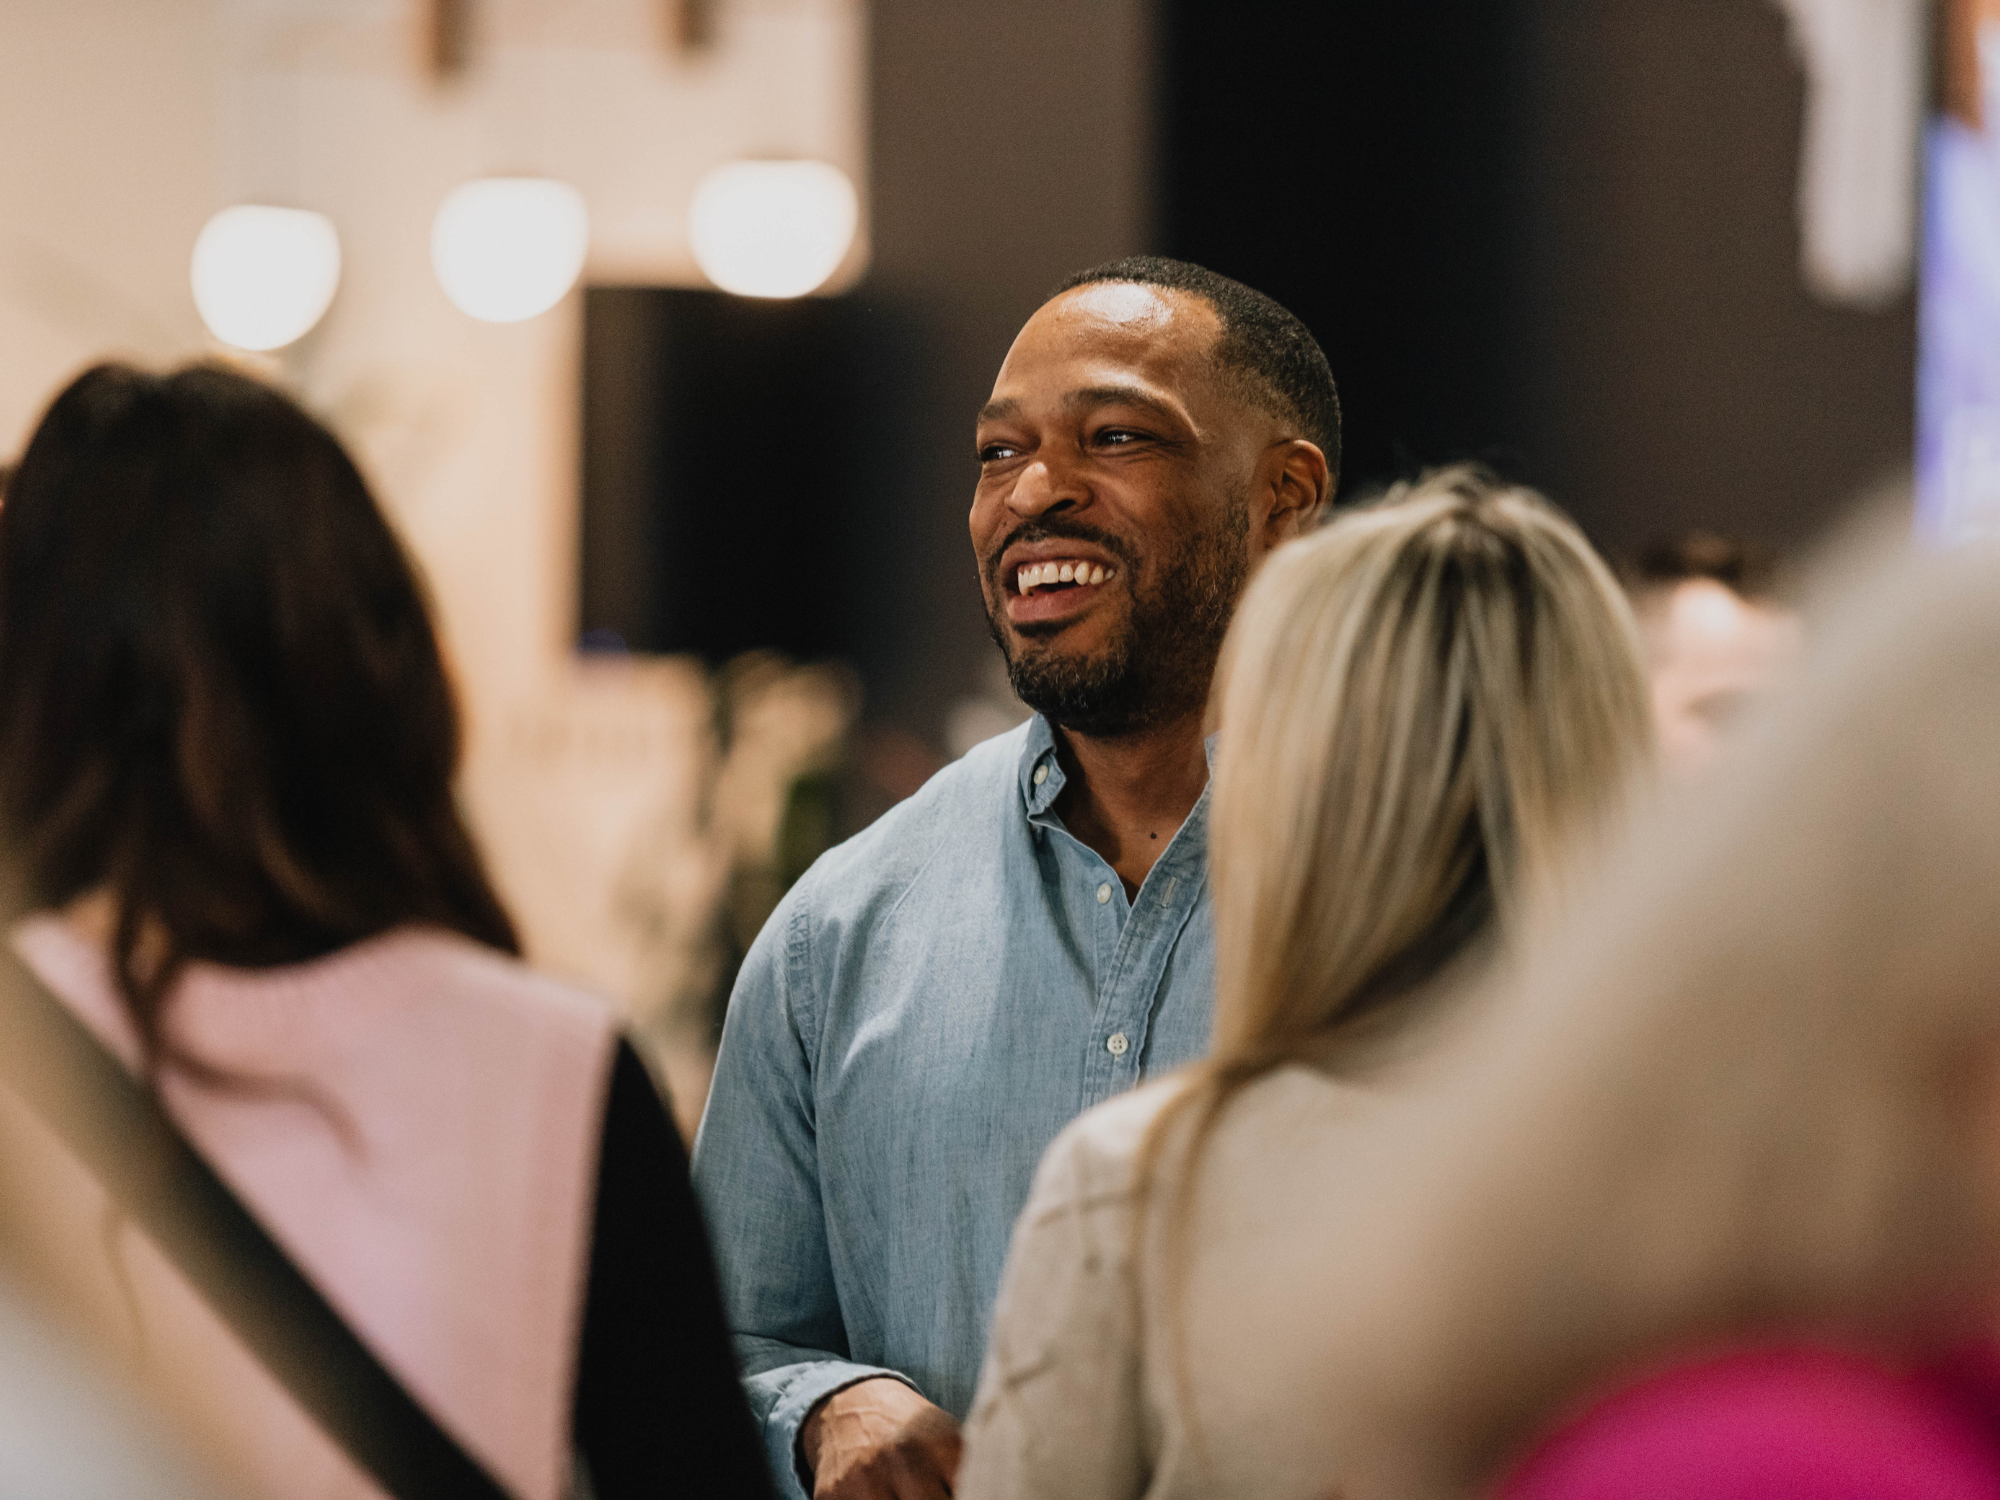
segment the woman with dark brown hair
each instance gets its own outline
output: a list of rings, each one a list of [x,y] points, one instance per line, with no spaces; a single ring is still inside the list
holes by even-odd
[[[456,1440],[520,1497],[555,1500],[583,1470],[595,1495],[766,1493],[761,1453],[744,1411],[679,1140],[645,1071],[603,1004],[530,972],[452,796],[460,739],[455,705],[418,581],[361,477],[335,438],[283,395],[240,374],[203,366],[160,377],[104,365],[59,395],[23,455],[0,516],[0,821],[38,913],[15,929],[15,947],[48,986],[154,1089],[177,1124],[388,1368]],[[369,1483],[230,1337],[154,1249],[128,1229],[91,1239],[75,1278],[124,1288],[96,1298],[98,1331],[131,1358],[187,1361],[193,1427],[213,1434],[239,1479],[268,1494],[373,1493]]]

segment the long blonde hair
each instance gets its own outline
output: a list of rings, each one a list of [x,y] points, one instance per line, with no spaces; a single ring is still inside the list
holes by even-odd
[[[1137,1190],[1167,1205],[1164,1278],[1170,1299],[1183,1281],[1196,1169],[1205,1144],[1231,1100],[1253,1081],[1290,1062],[1337,1066],[1342,1037],[1370,1018],[1392,1022],[1399,1004],[1494,938],[1504,943],[1559,891],[1579,838],[1604,823],[1650,755],[1651,727],[1637,632],[1620,586],[1575,526],[1539,495],[1468,465],[1433,472],[1277,551],[1251,584],[1225,642],[1216,680],[1221,738],[1211,806],[1211,871],[1218,962],[1214,1049],[1152,1123],[1137,1159]],[[1186,1351],[1177,1332],[1172,1359],[1183,1408],[1192,1417]],[[1144,1214],[1135,1218],[1135,1254],[1146,1235]]]
[[[1561,875],[1564,847],[1609,810],[1649,752],[1647,696],[1633,623],[1615,580],[1575,527],[1535,493],[1460,466],[1403,486],[1275,555],[1249,592],[1226,643],[1219,675],[1221,735],[1213,808],[1212,859],[1217,951],[1215,1067],[1234,1077],[1314,1054],[1331,1031],[1418,988],[1489,929],[1510,933]]]

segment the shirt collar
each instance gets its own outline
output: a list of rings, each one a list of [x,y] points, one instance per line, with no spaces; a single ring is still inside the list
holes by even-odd
[[[1057,756],[1053,726],[1043,714],[1035,713],[1030,721],[1018,766],[1019,784],[1027,815],[1032,818],[1047,812],[1065,786],[1065,774]],[[1217,736],[1211,733],[1204,740],[1205,755],[1212,775]]]

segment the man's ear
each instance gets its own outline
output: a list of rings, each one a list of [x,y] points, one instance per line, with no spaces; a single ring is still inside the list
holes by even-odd
[[[1259,486],[1268,504],[1262,518],[1261,543],[1266,551],[1316,527],[1331,498],[1329,467],[1320,447],[1304,439],[1288,439],[1274,444],[1265,452],[1259,475]]]

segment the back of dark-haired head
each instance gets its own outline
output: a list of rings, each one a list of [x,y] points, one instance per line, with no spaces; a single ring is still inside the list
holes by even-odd
[[[36,902],[54,906],[102,889],[115,904],[114,964],[120,987],[154,1056],[161,1055],[159,1008],[186,960],[262,967],[314,958],[402,923],[431,923],[511,953],[518,942],[453,800],[459,734],[456,708],[421,591],[409,563],[355,467],[334,436],[282,394],[240,374],[202,365],[162,377],[107,365],[85,373],[56,399],[23,454],[0,514],[0,818]]]
[[[1629,594],[1637,595],[1668,589],[1685,582],[1701,580],[1716,582],[1749,602],[1767,601],[1776,592],[1777,564],[1769,550],[1749,541],[1726,538],[1708,531],[1695,530],[1656,540],[1632,553],[1619,567],[1619,575]]]
[[[1127,282],[1182,292],[1201,298],[1214,309],[1223,327],[1215,353],[1223,368],[1235,377],[1251,404],[1297,426],[1298,434],[1321,448],[1329,468],[1329,494],[1337,484],[1341,459],[1341,417],[1337,389],[1327,358],[1312,334],[1299,319],[1269,296],[1199,265],[1160,257],[1140,256],[1115,260],[1071,275],[1056,288],[1052,297],[1082,286],[1107,282]]]

